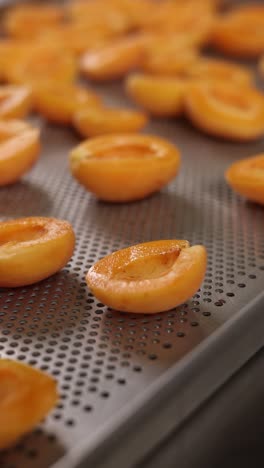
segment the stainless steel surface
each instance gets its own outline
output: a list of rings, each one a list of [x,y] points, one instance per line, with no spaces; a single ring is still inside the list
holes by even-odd
[[[236,317],[243,305],[247,304],[263,289],[264,267],[263,208],[246,202],[231,192],[224,180],[224,170],[233,160],[263,151],[263,141],[252,144],[233,144],[207,137],[201,134],[184,121],[154,121],[146,131],[168,138],[180,147],[182,154],[182,166],[180,174],[168,188],[148,199],[134,203],[121,205],[98,202],[73,180],[68,171],[68,152],[80,140],[71,130],[50,126],[36,119],[42,127],[43,150],[40,161],[31,173],[18,184],[0,190],[0,214],[2,220],[22,216],[54,216],[72,221],[77,237],[75,256],[63,271],[49,279],[31,287],[0,291],[0,355],[27,362],[53,374],[59,380],[61,399],[57,407],[44,423],[15,447],[0,456],[0,468],[46,468],[66,454],[86,437],[94,435],[106,423],[113,420],[120,409],[125,408],[170,368],[177,368],[189,351],[195,352],[197,345],[211,336],[223,325]],[[204,243],[208,250],[208,270],[203,286],[189,302],[167,313],[150,316],[127,315],[108,310],[90,294],[84,281],[84,275],[95,261],[111,251],[136,243],[161,238],[186,238],[194,244]],[[109,101],[116,104],[125,103],[119,84],[99,88]],[[242,333],[240,347],[245,338]],[[256,344],[256,348],[262,345],[260,340]],[[247,323],[250,330],[250,318]]]

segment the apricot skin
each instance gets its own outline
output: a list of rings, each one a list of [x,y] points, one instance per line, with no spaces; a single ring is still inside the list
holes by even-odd
[[[40,152],[39,130],[37,129],[29,128],[28,130],[22,131],[22,126],[16,123],[10,128],[10,134],[16,126],[18,133],[4,140],[4,128],[3,130],[1,139],[1,123],[0,126],[0,187],[14,183],[20,179],[24,174],[30,170],[37,160]],[[7,132],[6,137],[9,136]]]
[[[0,86],[0,118],[23,118],[31,111],[32,105],[32,94],[29,88],[21,86]]]
[[[142,313],[157,313],[169,310],[181,304],[193,296],[202,283],[206,269],[206,249],[202,246],[196,246],[190,247],[186,241],[168,240],[160,240],[137,245],[115,252],[98,261],[87,273],[86,282],[96,298],[109,307],[123,312]]]
[[[51,218],[33,217],[31,218],[22,218],[0,223],[0,287],[18,287],[32,284],[42,280],[54,274],[64,267],[71,257],[74,249],[75,239],[71,225],[67,222]]]
[[[85,141],[74,149],[70,155],[70,165],[73,176],[87,189],[103,200],[114,202],[125,202],[142,199],[159,190],[177,175],[180,163],[180,157],[177,148],[161,138],[146,135],[128,134],[121,134],[99,137]]]
[[[47,414],[55,405],[58,398],[56,387],[56,382],[48,375],[38,370],[20,362],[13,361],[6,359],[0,359],[0,449],[5,449],[12,445],[22,436],[33,429]]]
[[[96,106],[98,107],[83,109],[76,112],[73,117],[73,124],[77,131],[84,137],[91,137],[108,134],[114,134],[122,132],[136,132],[142,129],[147,124],[147,116],[141,112],[133,110],[116,108],[112,109]]]
[[[187,116],[195,126],[209,134],[236,141],[249,141],[254,140],[260,137],[264,134],[264,96],[258,90],[248,87],[241,88],[234,84],[220,83],[200,83],[198,82],[189,84],[185,97],[185,101],[184,105]]]
[[[183,110],[185,86],[183,82],[176,78],[157,77],[148,75],[133,74],[127,78],[126,85],[126,90],[131,99],[152,115],[160,117],[178,116]]]
[[[231,165],[226,172],[225,177],[227,182],[235,192],[254,202],[264,205],[264,153],[256,156],[237,161]]]

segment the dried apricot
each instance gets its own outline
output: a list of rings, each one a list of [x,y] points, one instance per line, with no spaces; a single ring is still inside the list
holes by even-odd
[[[90,137],[108,134],[119,134],[123,132],[125,133],[136,132],[142,129],[147,124],[147,116],[141,112],[129,109],[100,107],[91,107],[84,108],[76,112],[73,117],[73,122],[75,127],[82,136],[86,137]]]
[[[128,94],[135,102],[152,115],[167,117],[179,115],[183,110],[184,96],[186,85],[182,80],[176,78],[162,77],[158,77],[149,75],[137,74],[133,74],[128,77],[126,81],[126,90]]]
[[[52,275],[62,269],[70,259],[73,253],[75,241],[74,232],[69,222],[52,218],[36,217],[22,218],[4,222],[0,222],[0,287],[18,287],[32,284],[42,280]]]
[[[0,86],[0,119],[7,118],[22,118],[26,116],[31,110],[32,106],[32,93],[30,89],[24,86]]]
[[[0,122],[0,186],[11,184],[19,180],[35,163],[38,157],[40,150],[40,143],[39,130],[19,121],[11,121],[9,120],[5,122]]]
[[[258,90],[248,87],[239,87],[235,84],[230,84],[217,82],[205,83],[196,83],[190,84],[185,95],[185,107],[188,118],[192,121],[194,125],[208,133],[213,135],[240,141],[248,141],[256,139],[264,134],[264,96]]]
[[[254,157],[244,159],[237,161],[230,166],[225,175],[228,183],[234,190],[236,192],[250,200],[264,205],[264,154],[261,154]]]
[[[203,281],[206,269],[206,251],[204,247],[199,245],[190,247],[188,241],[170,240],[159,240],[136,245],[113,253],[98,261],[87,273],[86,281],[90,289],[97,299],[109,307],[125,312],[142,313],[157,313],[169,310],[183,303],[195,294]]]
[[[84,54],[81,60],[81,71],[83,75],[96,81],[104,81],[117,79],[123,77],[126,73],[135,68],[141,63],[144,55],[144,45],[141,39],[136,38],[121,39],[103,47],[99,48],[93,52],[88,52]]]
[[[165,140],[158,137],[135,134],[120,134],[97,137],[82,143],[71,152],[70,159],[70,165],[72,173],[77,180],[100,199],[107,201],[124,202],[141,199],[159,190],[175,177],[178,171],[180,163],[179,153],[176,147]]]
[[[253,73],[245,66],[239,65],[233,62],[224,60],[201,57],[192,64],[186,71],[186,77],[191,78],[199,79],[207,81],[226,81],[230,83],[234,82],[235,83],[243,85],[249,85],[253,83]]]
[[[70,124],[74,114],[79,109],[92,107],[99,106],[101,100],[96,93],[85,87],[74,85],[70,83],[51,82],[38,86],[34,86],[34,104],[37,111],[49,121],[61,124]]]
[[[12,445],[21,437],[33,429],[47,414],[56,404],[58,397],[55,380],[47,374],[41,371],[20,362],[13,361],[6,359],[0,359],[0,449],[5,449]]]

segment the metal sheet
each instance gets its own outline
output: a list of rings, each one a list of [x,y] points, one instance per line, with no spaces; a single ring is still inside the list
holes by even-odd
[[[253,144],[236,144],[210,138],[198,132],[183,120],[167,121],[153,121],[146,132],[164,136],[179,146],[182,154],[182,166],[180,174],[170,186],[152,197],[140,202],[121,205],[98,202],[73,180],[68,171],[68,152],[80,140],[71,130],[48,125],[36,119],[42,130],[43,149],[40,162],[19,184],[0,190],[0,214],[2,220],[22,216],[54,216],[71,221],[78,238],[74,257],[62,272],[43,282],[30,287],[0,291],[0,355],[27,362],[51,373],[57,378],[60,386],[61,399],[57,407],[43,424],[11,450],[0,455],[1,468],[47,468],[67,455],[74,454],[60,466],[70,466],[83,458],[84,448],[90,449],[87,460],[94,460],[94,465],[111,466],[111,459],[98,459],[98,448],[111,452],[110,440],[113,444],[113,455],[119,456],[110,435],[115,427],[118,435],[128,427],[127,441],[131,441],[140,422],[140,415],[150,422],[149,412],[152,402],[161,403],[156,415],[162,418],[167,396],[171,404],[172,389],[189,382],[194,385],[184,402],[176,398],[172,426],[179,423],[263,344],[261,333],[264,321],[261,302],[253,307],[250,302],[263,290],[264,267],[263,208],[244,201],[232,193],[224,181],[224,170],[233,160],[263,152],[263,140]],[[202,288],[189,302],[170,312],[153,316],[128,315],[111,311],[96,301],[85,286],[84,275],[93,262],[112,251],[135,243],[162,238],[186,238],[194,244],[201,243],[206,245],[209,254],[207,275]],[[111,104],[128,104],[120,89],[120,83],[98,88]],[[153,443],[157,441],[157,431],[152,431]],[[141,455],[138,444],[133,450]],[[132,421],[132,409],[137,418]],[[146,414],[142,410],[142,405],[146,405]],[[196,393],[198,382],[201,392]]]

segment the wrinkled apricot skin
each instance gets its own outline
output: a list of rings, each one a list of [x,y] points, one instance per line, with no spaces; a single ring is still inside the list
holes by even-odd
[[[56,404],[58,397],[55,380],[51,377],[43,372],[20,362],[13,361],[6,359],[0,359],[0,450],[5,449],[16,443],[18,439],[33,429],[47,414]]]
[[[185,86],[184,82],[176,78],[156,77],[148,75],[133,74],[126,79],[126,91],[133,101],[142,107],[146,111],[155,116],[164,117],[177,116],[183,111],[184,103]]]
[[[80,67],[82,74],[88,78],[97,81],[105,81],[118,79],[123,77],[126,73],[135,68],[142,62],[144,51],[144,46],[142,41],[132,38],[117,41],[114,43],[98,49],[93,52],[89,52],[83,55]]]
[[[260,5],[245,5],[237,8],[226,14],[215,23],[211,33],[211,44],[220,51],[231,56],[242,58],[255,58],[264,52],[264,30],[263,26],[264,18],[264,7]]]
[[[66,83],[55,83],[48,83],[34,87],[34,101],[35,109],[50,122],[67,125],[71,123],[74,113],[83,107],[87,108],[96,106],[97,108],[100,104],[101,100],[94,92],[86,88]]]
[[[20,179],[24,174],[30,170],[37,160],[40,152],[40,143],[39,130],[30,127],[25,124],[24,131],[23,128],[23,122],[15,121],[8,121],[6,125],[10,127],[8,130],[3,122],[0,122],[0,187],[14,183]]]
[[[152,314],[167,311],[183,303],[195,294],[203,281],[206,269],[206,251],[204,247],[199,245],[190,247],[188,241],[166,240],[160,240],[137,245],[112,253],[99,261],[87,272],[86,281],[90,289],[98,300],[113,309],[125,312]]]
[[[32,105],[32,94],[30,89],[26,87],[22,86],[0,86],[0,119],[5,118],[17,118],[15,119],[23,118],[31,111]]]
[[[147,124],[147,116],[141,112],[127,109],[111,109],[104,107],[98,107],[83,109],[75,113],[73,117],[73,124],[77,131],[84,137],[93,137],[101,135],[112,134],[136,132],[142,129]]]
[[[165,140],[152,136],[132,134],[121,134],[104,136],[85,141],[74,149],[70,155],[70,166],[73,176],[89,191],[93,193],[100,199],[113,202],[125,202],[142,199],[159,190],[175,177],[178,171],[180,163],[180,157],[177,148]]]
[[[187,116],[196,127],[212,135],[236,141],[249,141],[254,140],[260,137],[264,134],[264,97],[257,89],[246,87],[238,87],[234,84],[216,83],[194,83],[189,85],[185,97],[185,109]]]
[[[225,175],[226,179],[228,183],[234,191],[241,195],[250,200],[258,203],[264,205],[264,153],[256,156],[237,161],[230,166]]]
[[[64,267],[71,257],[74,249],[75,239],[73,231],[71,226],[68,222],[52,218],[33,217],[31,218],[22,218],[0,223],[0,287],[17,287],[29,285],[42,280],[52,275],[60,270]]]

